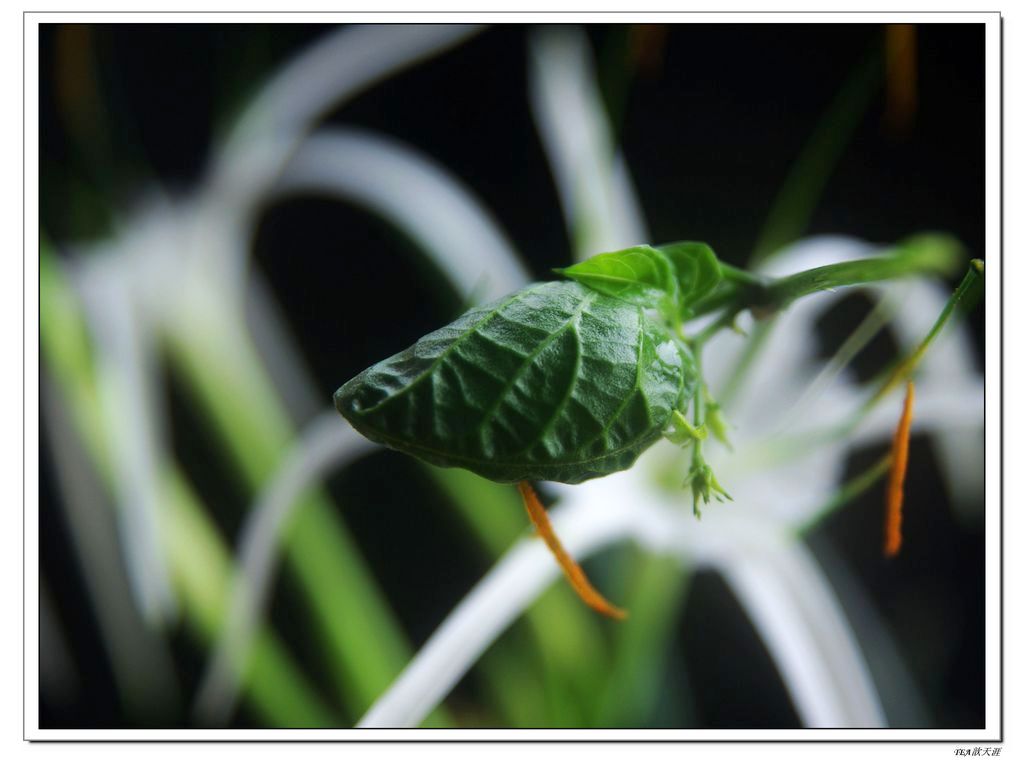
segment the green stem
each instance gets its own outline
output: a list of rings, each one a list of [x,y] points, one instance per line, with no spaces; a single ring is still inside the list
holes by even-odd
[[[732,266],[725,267],[726,278],[712,294],[693,305],[692,317],[696,318],[723,309],[734,314],[749,308],[759,317],[771,316],[797,299],[817,292],[929,273],[947,276],[954,272],[962,260],[962,247],[954,238],[938,234],[924,234],[912,237],[880,256],[821,266],[774,280],[748,273]]]
[[[868,403],[870,407],[911,374],[931,344],[946,324],[959,304],[972,304],[975,290],[984,271],[984,262],[976,259],[971,261],[968,271],[945,305],[942,311],[926,337],[918,346],[915,351],[896,367],[890,376]]]
[[[281,545],[307,596],[316,628],[314,633],[321,639],[339,697],[354,718],[360,716],[400,673],[413,652],[373,575],[335,507],[322,489],[310,489],[296,502],[288,528],[282,532]],[[243,326],[230,315],[197,311],[175,327],[168,339],[171,360],[180,368],[250,489],[256,491],[277,468],[294,432]],[[442,708],[427,722],[432,725],[449,721]]]
[[[795,535],[805,535],[815,527],[826,517],[834,511],[849,503],[873,486],[878,481],[887,474],[891,461],[891,455],[887,454],[866,470],[845,483],[831,498],[809,517],[793,529]]]
[[[695,318],[709,314],[726,307],[749,302],[753,294],[759,294],[763,291],[764,285],[741,284],[734,280],[728,280],[722,282],[711,294],[695,302],[691,308],[691,317]]]
[[[744,462],[748,469],[770,468],[806,453],[811,450],[850,436],[876,404],[912,373],[931,344],[951,318],[957,305],[971,304],[981,283],[980,278],[983,273],[983,261],[973,260],[968,272],[946,303],[939,316],[928,333],[915,350],[898,363],[879,386],[877,392],[846,419],[838,424],[782,438],[775,438],[760,449],[747,449]]]
[[[723,262],[719,263],[722,272],[723,278],[726,283],[730,283],[746,286],[763,286],[767,284],[769,280],[762,275],[733,266]]]
[[[697,385],[693,400],[693,420],[692,425],[695,431],[700,431],[704,423],[705,412],[703,376],[701,360],[701,347],[695,342],[694,349],[694,361],[699,382]],[[695,439],[693,451],[693,466],[703,462],[702,453],[702,439]]]
[[[765,288],[762,297],[765,302],[752,306],[773,311],[784,308],[800,297],[822,291],[931,272],[945,274],[958,263],[960,247],[950,240],[931,236],[916,239],[890,256],[875,257],[822,266],[785,277],[772,283]]]
[[[596,727],[618,727],[649,726],[652,718],[664,717],[664,691],[666,683],[665,664],[672,645],[673,632],[686,601],[693,574],[693,569],[673,557],[651,556],[638,550],[633,550],[632,561],[626,572],[630,617],[613,631],[613,654],[608,665],[605,686],[599,696],[597,715],[589,722]],[[689,719],[693,712],[690,697],[680,698],[682,709],[675,709]]]
[[[703,375],[701,359],[702,348],[699,342],[694,342],[693,347],[694,363],[696,370],[698,382],[693,400],[693,427],[699,431],[704,425],[705,412]],[[693,483],[693,512],[696,517],[700,517],[699,501],[702,495],[697,484],[705,464],[703,453],[703,439],[694,439],[691,462],[690,479]]]
[[[748,379],[747,373],[760,351],[765,345],[770,334],[776,323],[774,319],[767,319],[756,324],[750,333],[750,338],[744,345],[729,374],[727,374],[724,387],[719,391],[718,398],[720,405],[727,407],[738,395],[744,382]]]
[[[212,522],[208,512],[174,462],[162,466],[159,486],[162,532],[172,579],[189,630],[203,643],[211,644],[222,627],[227,610],[229,582],[233,573],[230,553]],[[72,416],[73,425],[99,476],[110,486],[115,477],[99,409],[91,347],[76,296],[64,277],[44,235],[40,253],[40,341],[42,358]],[[247,698],[261,718],[269,725],[331,727],[337,724],[336,714],[318,696],[287,649],[270,628],[264,625],[257,633],[251,656],[241,681]]]

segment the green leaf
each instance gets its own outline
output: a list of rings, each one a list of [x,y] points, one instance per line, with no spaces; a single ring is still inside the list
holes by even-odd
[[[658,250],[672,263],[678,282],[679,300],[686,306],[691,305],[701,298],[711,293],[722,279],[722,269],[717,257],[711,247],[701,242],[677,242],[659,246]]]
[[[420,339],[410,348],[371,367],[341,387],[335,395],[336,407],[365,437],[442,467],[463,467],[494,481],[547,480],[575,483],[628,468],[643,451],[660,437],[674,408],[685,408],[697,381],[691,357],[644,308],[570,281],[535,284],[492,304],[469,311],[453,323]]]
[[[628,249],[596,255],[582,262],[555,272],[581,283],[603,294],[615,297],[639,306],[662,309],[674,307],[677,288],[675,273],[667,257],[656,249],[645,244]]]

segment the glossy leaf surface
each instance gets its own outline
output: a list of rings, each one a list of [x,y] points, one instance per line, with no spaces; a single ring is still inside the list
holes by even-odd
[[[471,310],[451,324],[424,337],[408,349],[369,368],[341,387],[335,395],[336,408],[367,438],[441,466],[466,468],[494,481],[547,480],[576,483],[627,468],[662,434],[673,409],[684,406],[693,393],[696,378],[690,357],[642,307],[573,282],[549,282],[529,286],[497,302]]]
[[[641,245],[624,250],[600,254],[564,269],[555,269],[556,272],[604,294],[646,307],[662,309],[672,309],[678,288],[674,269],[668,258],[656,249],[646,245]]]
[[[684,306],[691,305],[701,298],[711,293],[722,279],[722,271],[717,257],[711,247],[701,242],[676,242],[671,244],[662,245],[658,248],[671,262],[677,278],[679,299]]]

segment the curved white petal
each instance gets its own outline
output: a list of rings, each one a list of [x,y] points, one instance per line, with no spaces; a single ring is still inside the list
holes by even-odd
[[[566,503],[552,513],[553,524],[569,552],[580,559],[612,543],[631,539],[654,554],[673,554],[684,564],[693,562],[721,569],[759,630],[806,724],[814,726],[880,726],[885,722],[857,643],[823,576],[800,542],[787,537],[782,527],[740,522],[730,513],[708,513],[700,524],[687,514],[684,501],[650,492],[645,476],[623,473],[568,489],[554,486]],[[477,585],[440,626],[401,675],[360,721],[361,727],[396,727],[417,725],[443,698],[492,643],[560,573],[539,539],[520,541]]]
[[[110,449],[113,484],[118,506],[117,520],[129,579],[140,612],[150,624],[172,620],[176,606],[160,535],[159,502],[156,489],[158,465],[166,459],[168,447],[164,437],[164,416],[161,407],[153,337],[145,311],[139,305],[139,295],[132,291],[130,252],[109,248],[83,260],[75,281],[84,302],[86,319],[95,344],[99,403]]]
[[[812,357],[815,351],[814,322],[842,296],[842,291],[817,295],[796,302],[780,315],[756,363],[749,369],[742,396],[730,405],[728,413],[737,427],[737,444],[774,433],[798,431],[841,421],[863,403],[864,395],[846,374],[840,373],[826,389],[816,391],[816,400],[803,399],[807,379],[819,374],[824,365]],[[922,360],[918,370],[918,402],[915,428],[927,428],[935,435],[943,476],[956,503],[979,494],[982,477],[982,381],[972,366],[970,342],[965,327],[953,324],[947,326]],[[917,279],[863,287],[864,293],[889,300],[894,307],[891,325],[904,352],[910,352],[927,334],[949,296],[947,286],[935,280]],[[847,237],[813,237],[790,246],[769,263],[767,272],[777,276],[826,264],[874,255],[878,247]],[[725,334],[710,344],[705,355],[705,370],[713,390],[725,382],[724,376],[744,346],[743,339]],[[891,437],[891,429],[899,414],[897,400],[879,406],[849,445]],[[940,398],[951,404],[946,420],[932,402]],[[882,413],[887,417],[888,435],[879,430]],[[795,414],[799,420],[786,419]]]
[[[338,30],[298,55],[272,78],[247,108],[216,155],[209,176],[198,192],[196,208],[200,248],[186,250],[191,256],[186,263],[196,280],[217,280],[224,299],[241,300],[249,248],[248,239],[255,212],[292,154],[296,151],[320,117],[384,79],[431,56],[441,53],[480,30],[474,25],[395,25],[358,25]]]
[[[813,557],[802,543],[794,539],[787,542],[780,539],[779,544],[762,544],[734,557],[721,567],[721,572],[756,627],[778,668],[803,723],[809,727],[883,727],[887,722],[865,661],[848,621],[839,606],[838,600]]]
[[[585,35],[577,28],[553,27],[536,32],[530,39],[530,94],[532,110],[552,169],[577,260],[601,252],[623,248],[647,241],[646,228],[624,159],[616,150],[597,84],[592,60]]]
[[[418,725],[444,698],[487,648],[561,574],[552,557],[539,538],[521,540],[481,579],[428,640],[395,682],[375,703],[358,723],[358,727],[406,727]],[[552,514],[552,521],[570,553],[579,558],[625,535],[625,516],[593,506],[590,513],[578,506],[575,511],[558,511]]]
[[[335,195],[363,206],[388,220],[419,243],[463,295],[494,299],[518,288],[530,280],[511,245],[495,220],[460,182],[432,160],[395,140],[360,130],[334,128],[321,130],[307,140],[289,163],[275,190],[279,193],[314,191]]]
[[[308,132],[314,122],[329,110],[352,98],[386,78],[456,45],[479,31],[479,25],[390,25],[357,25],[339,29],[303,51],[275,74],[252,101],[234,127],[223,148],[219,168],[228,173],[236,172],[250,143],[268,138],[275,139],[283,134],[298,135]]]
[[[984,387],[981,376],[975,369],[970,337],[967,327],[955,320],[946,325],[920,362],[917,375],[920,380],[933,380],[951,393],[967,389],[974,389],[980,394],[966,396],[952,403],[949,411],[952,417],[973,419],[975,427],[961,427],[949,432],[938,431],[934,440],[941,473],[954,505],[961,510],[981,510],[982,504],[975,499],[982,495],[984,480],[984,444],[983,439]],[[892,324],[895,335],[904,353],[913,350],[928,333],[950,295],[945,283],[929,280],[916,280],[907,284]]]
[[[305,359],[294,341],[281,307],[262,273],[255,269],[250,271],[245,296],[245,319],[251,333],[254,345],[274,386],[278,390],[292,420],[297,423],[307,424],[323,407],[323,396]]]
[[[331,472],[352,462],[378,447],[357,433],[332,409],[321,414],[308,426],[288,452],[279,470],[268,483],[247,515],[241,532],[238,553],[239,567],[226,622],[200,685],[196,706],[196,715],[205,722],[216,726],[226,724],[234,709],[239,689],[239,667],[244,666],[252,640],[263,617],[279,558],[279,539],[301,494],[319,482]]]

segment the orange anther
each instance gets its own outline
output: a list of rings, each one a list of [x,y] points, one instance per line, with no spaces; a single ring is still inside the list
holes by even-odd
[[[911,423],[914,397],[914,387],[912,382],[908,380],[902,415],[893,439],[891,454],[891,462],[886,500],[887,508],[886,521],[885,556],[894,557],[900,551],[902,540],[902,507],[904,494],[903,487],[907,469],[909,450],[910,427]]]
[[[581,568],[566,551],[557,537],[551,524],[547,513],[531,485],[526,481],[520,481],[517,486],[523,498],[526,510],[537,532],[553,554],[569,582],[583,602],[602,615],[619,620],[625,619],[627,612],[609,603],[592,585]]]

